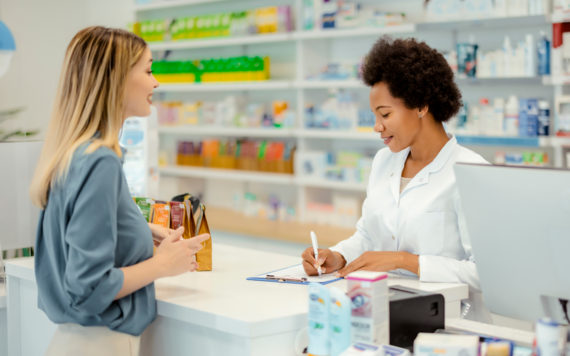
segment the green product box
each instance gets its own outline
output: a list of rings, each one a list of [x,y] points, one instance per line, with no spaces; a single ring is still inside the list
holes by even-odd
[[[523,162],[526,166],[527,165],[533,164],[533,153],[531,152],[524,152],[522,153],[523,157]]]
[[[192,17],[187,17],[189,18],[185,18],[185,33],[184,37],[187,39],[192,39],[197,37],[196,34],[196,18]]]
[[[151,36],[150,28],[151,30],[152,25],[151,21],[142,21],[140,27],[140,35],[145,41],[149,41],[149,37]]]
[[[180,19],[175,19],[172,23],[170,29],[171,37],[172,41],[176,41],[186,39],[186,21],[185,17]]]

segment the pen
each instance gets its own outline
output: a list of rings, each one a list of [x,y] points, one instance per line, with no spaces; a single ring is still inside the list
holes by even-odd
[[[316,235],[312,230],[311,232],[311,238],[314,251],[315,259],[317,262],[317,267],[319,278],[322,278],[322,272],[320,264],[318,264],[318,244]]]

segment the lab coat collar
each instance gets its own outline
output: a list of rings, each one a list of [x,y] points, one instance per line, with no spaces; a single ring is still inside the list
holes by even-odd
[[[428,183],[430,174],[440,171],[444,167],[457,143],[457,141],[454,135],[448,133],[449,140],[441,150],[433,161],[418,173],[408,185],[402,193],[417,186],[420,186]],[[400,198],[400,186],[403,169],[407,158],[410,152],[410,148],[405,149],[397,154],[396,163],[390,178],[390,187],[393,195],[396,202],[399,202]]]

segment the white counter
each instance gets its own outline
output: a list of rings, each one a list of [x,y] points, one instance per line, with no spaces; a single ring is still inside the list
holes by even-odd
[[[0,356],[6,356],[8,352],[7,340],[7,298],[6,294],[5,283],[0,283]]]
[[[192,353],[198,355],[294,355],[293,344],[298,331],[307,324],[307,286],[251,281],[245,281],[248,277],[301,263],[300,258],[228,246],[214,243],[214,272],[189,273],[176,277],[163,279],[156,282],[158,318],[145,332],[142,338],[141,355],[175,355]],[[9,347],[11,356],[43,354],[56,328],[37,307],[37,289],[35,283],[33,258],[23,259],[7,262],[8,288]],[[468,297],[468,286],[463,284],[431,283],[421,283],[416,279],[391,276],[388,285],[400,285],[443,294],[446,301],[446,317],[459,317],[460,300]],[[346,281],[339,281],[329,285],[345,289]]]

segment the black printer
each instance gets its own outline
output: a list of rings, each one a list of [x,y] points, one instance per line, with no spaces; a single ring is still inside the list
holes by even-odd
[[[389,287],[389,310],[390,332],[390,344],[396,346],[412,350],[414,340],[420,332],[432,333],[439,329],[445,329],[445,301],[442,295],[396,285]]]

